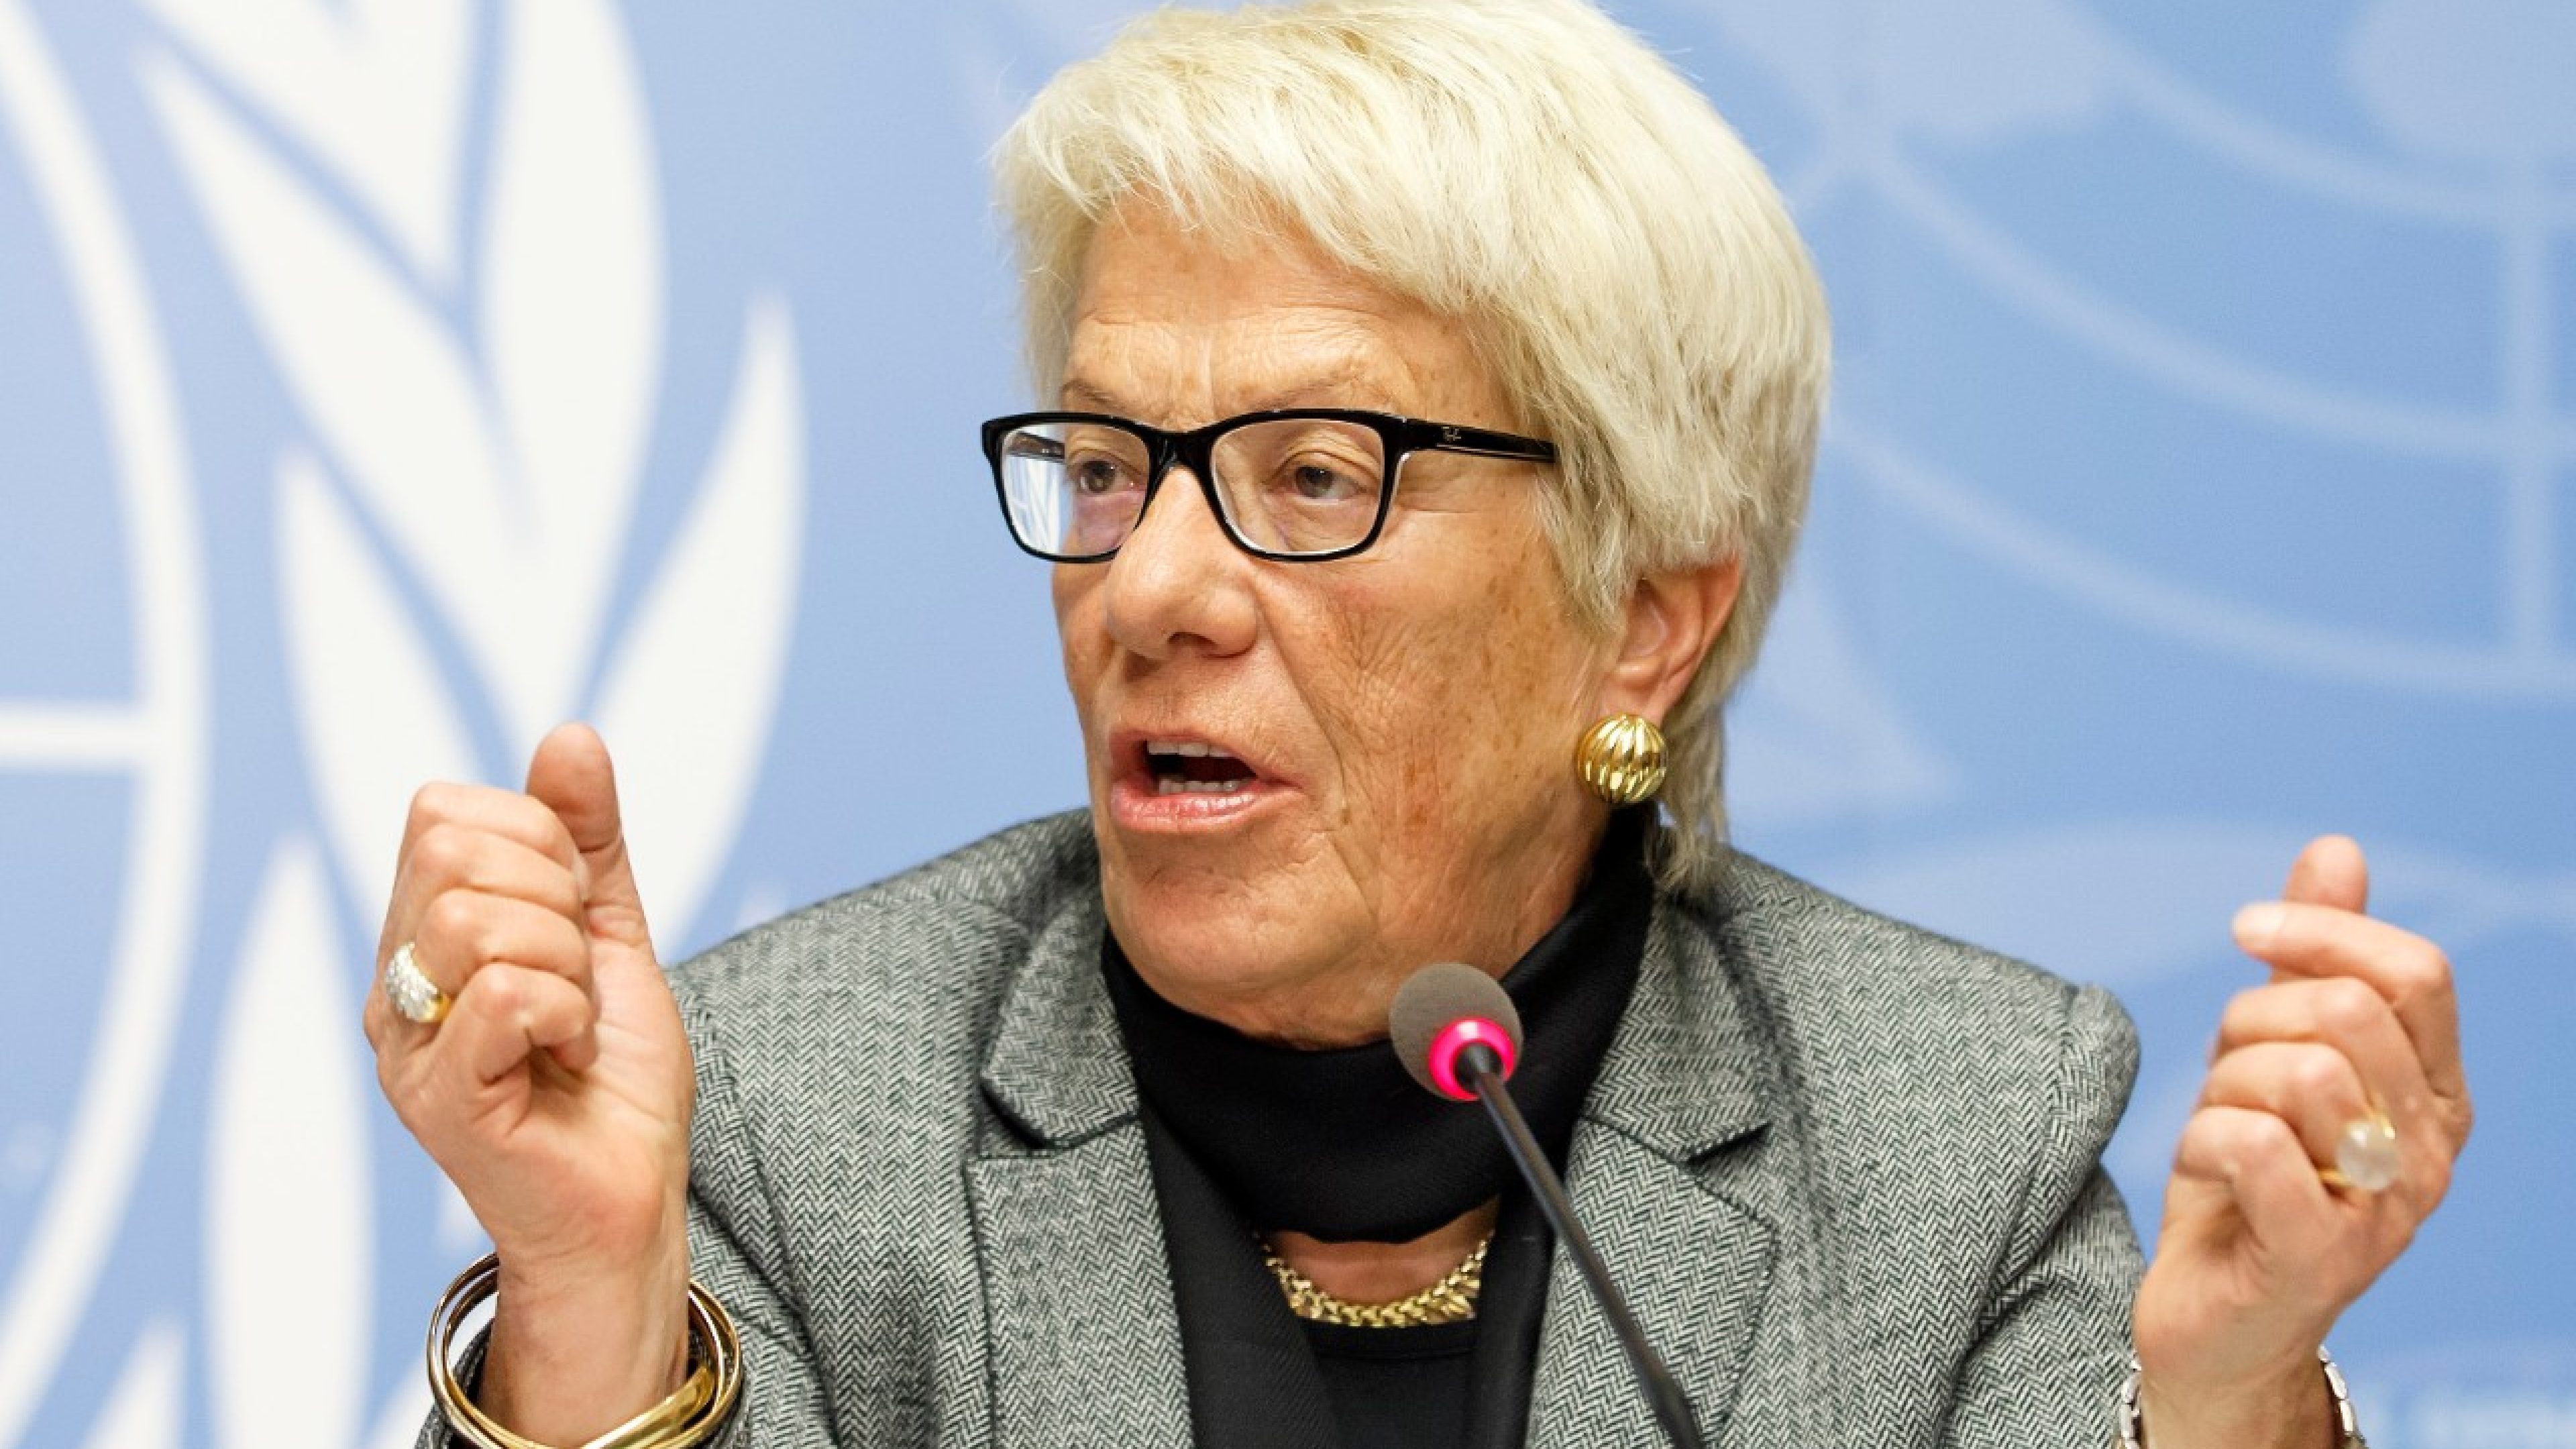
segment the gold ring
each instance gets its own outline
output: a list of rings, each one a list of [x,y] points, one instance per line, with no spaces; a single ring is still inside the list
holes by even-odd
[[[418,966],[414,941],[404,941],[393,953],[386,965],[382,983],[383,993],[396,1012],[408,1020],[421,1025],[435,1025],[447,1015],[453,1000]]]
[[[2374,1104],[2367,1114],[2346,1123],[2336,1142],[2336,1165],[2318,1170],[2319,1179],[2331,1189],[2369,1195],[2391,1187],[2401,1175],[2402,1159],[2394,1126],[2385,1113]]]

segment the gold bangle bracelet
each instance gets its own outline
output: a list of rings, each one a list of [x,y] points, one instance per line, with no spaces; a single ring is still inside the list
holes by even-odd
[[[713,1376],[710,1366],[700,1361],[686,1379],[680,1389],[623,1424],[592,1440],[584,1449],[641,1449],[645,1446],[665,1443],[698,1415],[712,1396]]]
[[[692,1370],[677,1391],[621,1425],[585,1443],[578,1449],[686,1449],[707,1442],[722,1428],[738,1404],[744,1373],[739,1337],[734,1324],[710,1293],[693,1280],[688,1288]],[[453,1433],[478,1449],[549,1449],[501,1426],[471,1400],[451,1368],[454,1338],[468,1315],[498,1292],[498,1255],[487,1255],[456,1277],[438,1302],[427,1343],[428,1375],[433,1402]]]

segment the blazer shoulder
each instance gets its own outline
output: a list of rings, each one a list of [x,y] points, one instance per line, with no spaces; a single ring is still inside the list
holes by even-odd
[[[2117,1002],[2103,988],[2070,982],[2032,964],[1875,912],[1739,851],[1715,889],[1675,899],[1675,905],[1718,945],[1730,967],[1778,1026],[1818,1028],[1817,1048],[1905,1057],[1968,1054],[2011,1061],[2028,1056],[2043,1070],[2056,1059],[2076,1018],[2119,1039],[2103,1045],[2127,1048],[2122,1075],[2134,1067],[2134,1032]]]
[[[2100,987],[2071,983],[2032,965],[1874,912],[1740,853],[1716,889],[1675,901],[1755,1017],[1773,1062],[1776,1088],[1830,1174],[1869,1184],[1868,1195],[1917,1196],[1917,1207],[1968,1212],[2008,1210],[2014,1196],[2063,1197],[2092,1172],[2127,1103],[2139,1060],[2135,1029],[2116,999]]]

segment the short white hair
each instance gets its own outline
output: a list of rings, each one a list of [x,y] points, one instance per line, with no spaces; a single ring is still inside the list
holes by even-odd
[[[1224,13],[1166,8],[1133,22],[1100,54],[1054,76],[999,145],[998,196],[1020,244],[1031,372],[1041,397],[1060,389],[1084,258],[1097,228],[1131,196],[1165,209],[1215,246],[1241,246],[1290,227],[1355,275],[1458,320],[1530,429],[1555,442],[1561,459],[1541,509],[1574,611],[1592,627],[1612,627],[1639,579],[1738,557],[1743,579],[1731,618],[1665,725],[1671,755],[1657,873],[1672,888],[1705,884],[1723,859],[1722,703],[1754,660],[1802,520],[1830,361],[1827,310],[1808,256],[1767,173],[1707,100],[1642,41],[1582,0],[1314,0]]]

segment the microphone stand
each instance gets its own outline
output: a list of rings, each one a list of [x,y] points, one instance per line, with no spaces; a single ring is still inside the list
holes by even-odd
[[[1666,1435],[1678,1449],[1704,1449],[1704,1443],[1686,1396],[1609,1277],[1606,1265],[1577,1219],[1566,1191],[1505,1087],[1499,1057],[1489,1046],[1474,1042],[1458,1053],[1457,1068],[1486,1110],[1557,1238],[1566,1246],[1635,1368],[1639,1383]]]

